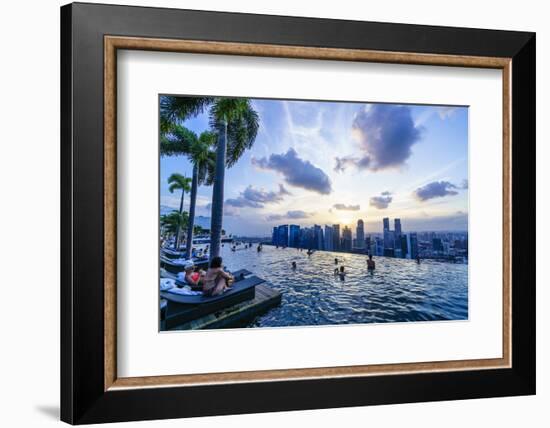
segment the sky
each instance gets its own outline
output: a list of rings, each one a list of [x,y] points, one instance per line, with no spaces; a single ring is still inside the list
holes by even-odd
[[[365,232],[382,232],[382,218],[400,218],[403,231],[467,231],[468,217],[468,107],[254,99],[252,105],[259,115],[260,127],[254,144],[225,175],[224,229],[229,233],[241,236],[270,236],[273,226],[281,224],[297,224],[303,226],[334,224],[349,225],[354,230],[358,219],[365,221]],[[160,170],[160,204],[178,209],[181,193],[169,193],[167,181],[169,175],[176,172],[191,177],[192,167],[186,156],[161,157]],[[197,215],[210,217],[211,187],[200,186],[197,199]],[[208,116],[207,112],[181,123],[198,134],[208,129]],[[187,194],[184,209],[188,209],[189,198]]]

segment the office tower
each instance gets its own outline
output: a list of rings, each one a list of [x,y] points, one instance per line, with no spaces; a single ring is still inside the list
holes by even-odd
[[[381,238],[377,237],[375,239],[375,253],[377,256],[381,256],[384,255],[384,242]]]
[[[289,245],[287,246],[291,247],[296,248],[300,246],[300,226],[296,225],[290,225],[289,228]]]
[[[278,245],[278,229],[277,227],[273,227],[272,236],[272,245]]]
[[[352,232],[350,228],[346,226],[345,225],[342,234],[342,250],[346,251],[350,251],[352,248]]]
[[[314,225],[314,239],[315,241],[314,248],[319,250],[323,250],[324,248],[324,243],[323,230],[320,225]]]
[[[279,225],[278,228],[278,245],[280,246],[287,247],[288,245],[288,225]]]
[[[341,249],[340,240],[340,225],[338,224],[334,224],[333,227],[333,250],[339,251]]]
[[[388,231],[390,230],[389,225],[389,218],[383,218],[383,231]]]
[[[402,234],[398,239],[400,243],[401,253],[401,257],[403,258],[407,258],[409,251],[408,240],[408,236]]]
[[[355,247],[361,249],[365,248],[365,242],[364,227],[364,223],[362,219],[357,220],[356,235],[356,243]]]
[[[441,254],[444,250],[443,243],[441,239],[442,238],[432,238],[432,248],[434,252],[441,252]]]
[[[325,225],[324,232],[324,249],[327,251],[332,251],[334,248],[334,244],[333,229],[331,226]]]
[[[417,233],[409,233],[409,244],[410,258],[415,259],[419,256],[418,250],[418,242]]]
[[[396,239],[400,237],[402,234],[401,226],[401,222],[399,218],[395,218],[397,219],[394,219],[394,225],[395,235]]]

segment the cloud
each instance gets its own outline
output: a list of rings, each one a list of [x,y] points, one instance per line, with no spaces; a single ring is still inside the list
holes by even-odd
[[[375,196],[370,198],[370,203],[369,201],[370,206],[372,206],[378,209],[386,209],[392,201],[392,199],[391,192],[387,191],[383,192],[382,192],[380,196]]]
[[[246,207],[255,208],[263,208],[265,204],[272,203],[277,203],[282,201],[286,195],[291,195],[281,183],[278,191],[266,191],[262,189],[254,188],[251,184],[236,198],[230,198],[225,201],[225,205],[226,205],[238,208]]]
[[[461,184],[460,187],[462,189],[468,189],[469,187],[469,183],[467,179],[464,179]]]
[[[314,213],[310,213],[300,210],[291,210],[293,211],[289,211],[285,214],[277,214],[269,215],[267,218],[268,221],[273,221],[285,219],[303,219],[308,218],[314,215]]]
[[[459,193],[454,189],[459,189],[459,187],[447,181],[435,181],[418,188],[413,192],[414,196],[420,201],[424,201],[435,198],[447,196],[457,195]]]
[[[295,150],[291,148],[284,154],[271,154],[269,158],[251,159],[252,164],[259,168],[266,170],[272,170],[282,174],[287,184],[316,192],[320,194],[330,194],[332,191],[332,185],[330,179],[325,172],[308,161],[300,158]]]
[[[457,111],[457,107],[447,106],[441,106],[437,108],[437,109],[440,119],[444,120],[453,116],[456,111]]]
[[[392,168],[397,168],[403,166],[411,155],[411,147],[420,140],[422,128],[415,126],[409,106],[405,106],[385,104],[376,104],[360,111],[354,119],[352,126],[353,135],[358,139],[360,150],[360,156],[348,156],[335,158],[336,162],[335,171],[342,172],[351,166],[361,170],[377,171]]]
[[[359,211],[360,209],[360,205],[348,205],[340,203],[338,203],[333,205],[333,208],[337,210],[350,211]]]

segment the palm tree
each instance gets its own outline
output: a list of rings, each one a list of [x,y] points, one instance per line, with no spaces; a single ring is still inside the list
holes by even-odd
[[[179,212],[175,210],[168,214],[162,215],[160,219],[160,222],[163,232],[173,235],[175,235],[177,242],[177,232],[181,229],[186,227],[188,223],[188,212]]]
[[[215,133],[206,131],[202,133],[197,137],[195,133],[180,125],[172,123],[165,128],[169,130],[161,136],[161,155],[165,156],[186,155],[193,165],[193,172],[191,182],[191,189],[189,213],[189,219],[187,227],[187,231],[186,250],[187,254],[191,254],[192,248],[195,215],[196,209],[197,190],[199,185],[211,185],[213,180],[215,155],[212,148],[215,144],[217,138]]]
[[[180,190],[182,191],[181,195],[179,211],[180,214],[183,213],[184,197],[185,193],[191,191],[191,179],[183,176],[177,173],[173,173],[168,177],[169,189],[170,193],[172,193],[176,190]],[[179,245],[179,241],[180,231],[179,226],[176,231],[176,235],[175,248],[177,250]]]
[[[225,169],[234,165],[246,150],[251,148],[256,137],[259,125],[257,112],[252,108],[249,98],[179,97],[163,96],[160,101],[161,114],[160,125],[162,134],[161,139],[161,154],[163,145],[163,135],[166,153],[175,149],[176,142],[168,140],[167,135],[178,136],[180,143],[187,140],[192,132],[176,123],[202,113],[207,107],[211,106],[210,113],[211,127],[217,131],[217,143],[214,170],[215,170],[211,220],[211,258],[219,255],[221,244],[223,213]],[[186,144],[179,144],[180,148]],[[188,153],[188,148],[186,151],[181,153]]]
[[[224,192],[225,166],[229,168],[235,164],[246,150],[251,148],[255,140],[259,125],[258,114],[252,107],[250,99],[245,98],[217,98],[210,111],[210,122],[213,129],[218,129],[218,140],[216,150],[216,157],[214,183],[212,201],[210,258],[219,256],[221,244],[223,216]]]

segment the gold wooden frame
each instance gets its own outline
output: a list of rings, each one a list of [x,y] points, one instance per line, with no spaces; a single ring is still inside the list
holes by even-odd
[[[176,386],[188,386],[209,384],[290,380],[320,378],[356,377],[372,375],[505,368],[511,367],[511,268],[511,182],[511,59],[507,58],[389,52],[360,50],[220,42],[105,36],[104,41],[104,331],[104,391],[113,389]],[[368,62],[453,66],[502,69],[503,82],[503,321],[502,325],[503,345],[502,358],[413,363],[254,371],[123,378],[117,377],[116,360],[116,133],[116,54],[118,49],[252,56]]]

